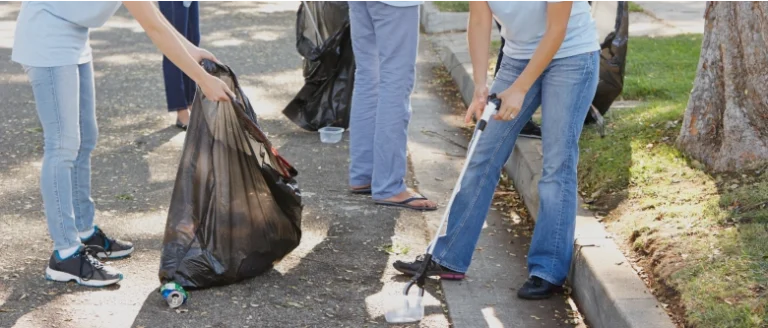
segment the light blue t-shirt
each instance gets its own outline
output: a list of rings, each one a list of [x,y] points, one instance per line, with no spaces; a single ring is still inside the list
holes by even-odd
[[[119,1],[24,1],[17,19],[12,56],[12,60],[23,65],[38,67],[52,67],[87,63],[93,59],[89,42],[89,28],[102,27],[123,3]]]
[[[423,4],[423,1],[379,1],[381,2],[391,6],[400,7],[406,7],[415,6]]]
[[[547,16],[547,2],[558,2],[556,1],[487,1],[495,19],[502,25],[501,35],[505,40],[505,45],[503,49],[504,54],[514,59],[531,59],[546,30]],[[596,26],[591,14],[591,8],[587,1],[574,1],[572,7],[565,38],[554,58],[562,58],[600,50]]]

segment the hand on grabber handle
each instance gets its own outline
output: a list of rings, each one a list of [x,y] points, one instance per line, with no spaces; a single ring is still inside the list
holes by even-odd
[[[497,120],[509,121],[516,117],[519,113],[523,104],[527,91],[518,88],[513,85],[509,88],[498,94],[498,97],[502,102],[497,114],[493,118]]]

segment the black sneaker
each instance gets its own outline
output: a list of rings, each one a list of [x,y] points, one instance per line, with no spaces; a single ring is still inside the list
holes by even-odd
[[[465,278],[465,273],[463,273],[451,270],[440,265],[433,261],[430,261],[426,274],[429,277],[440,277],[441,279],[452,280],[461,280]],[[408,262],[396,261],[393,265],[396,270],[408,276],[416,276],[423,265],[423,256],[418,256],[414,262]]]
[[[83,243],[88,246],[99,246],[103,251],[96,254],[99,258],[117,259],[129,256],[134,250],[132,243],[109,238],[105,234],[98,226],[96,226],[93,235],[88,240],[84,240]]]
[[[122,280],[124,276],[119,271],[109,266],[103,264],[93,256],[99,252],[105,251],[99,247],[91,246],[83,246],[73,255],[65,259],[61,259],[55,250],[51,257],[45,275],[48,280],[63,282],[74,281],[81,285],[93,287],[102,287],[114,284]]]
[[[540,127],[536,125],[533,121],[528,121],[521,131],[519,135],[519,136],[524,137],[530,138],[541,139],[541,131]]]
[[[561,291],[563,287],[552,284],[545,280],[536,276],[532,276],[525,282],[523,286],[519,289],[517,294],[519,298],[523,299],[532,300],[538,300],[550,298],[552,296],[556,293]]]

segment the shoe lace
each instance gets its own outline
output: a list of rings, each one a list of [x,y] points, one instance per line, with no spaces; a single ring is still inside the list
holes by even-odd
[[[94,234],[97,236],[101,237],[105,242],[105,244],[103,248],[101,248],[103,253],[105,253],[108,258],[111,254],[112,253],[110,245],[115,243],[115,240],[108,237],[106,235],[102,230],[97,228]]]
[[[90,246],[85,246],[75,255],[81,258],[80,267],[80,272],[79,276],[85,281],[91,280],[97,270],[101,270],[104,268],[104,264],[99,261],[96,256],[99,252],[103,252],[105,251],[102,247],[89,245]],[[87,265],[91,265],[92,269],[88,275],[84,275],[84,269]]]

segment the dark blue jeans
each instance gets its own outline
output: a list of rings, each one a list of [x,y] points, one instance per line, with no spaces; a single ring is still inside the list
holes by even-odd
[[[191,106],[196,90],[196,84],[166,57],[164,55],[163,60],[163,70],[168,111],[170,112],[186,109]],[[188,8],[184,6],[183,1],[159,1],[159,9],[166,18],[177,30],[182,35],[194,45],[199,46],[200,42],[199,15],[198,1],[193,1]]]

